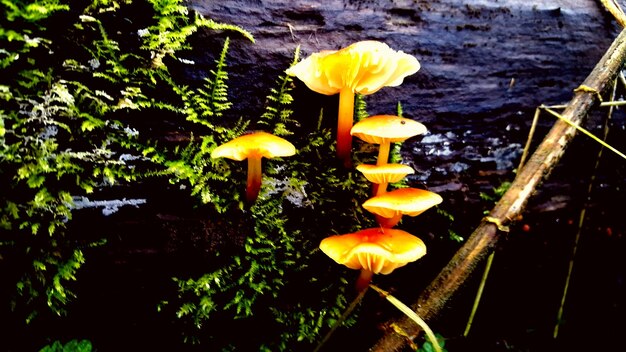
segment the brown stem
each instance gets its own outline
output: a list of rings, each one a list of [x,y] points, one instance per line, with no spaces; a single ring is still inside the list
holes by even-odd
[[[465,281],[478,264],[496,244],[499,238],[495,221],[505,224],[521,213],[531,195],[543,178],[547,176],[560,159],[570,141],[576,133],[576,129],[562,120],[558,120],[523,168],[519,172],[512,185],[490,212],[490,221],[483,221],[476,229],[447,265],[421,294],[413,306],[419,316],[426,320],[431,319],[439,313],[447,302]],[[582,85],[598,92],[602,92],[621,66],[626,56],[626,30],[621,32]],[[597,94],[587,89],[577,91],[562,115],[577,124],[581,123],[597,98]],[[377,341],[369,351],[380,352],[398,351],[407,343],[406,338],[389,329],[386,334]],[[402,317],[394,325],[415,338],[421,330],[407,319]],[[384,326],[391,326],[390,322]]]

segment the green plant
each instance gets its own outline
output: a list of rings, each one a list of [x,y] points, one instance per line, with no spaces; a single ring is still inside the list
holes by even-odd
[[[153,148],[147,151],[144,155],[151,155],[156,162],[161,163],[166,167],[162,173],[169,177],[172,184],[188,184],[192,195],[200,197],[202,202],[212,204],[218,212],[222,213],[226,211],[231,204],[239,202],[239,207],[243,207],[239,194],[234,187],[223,187],[233,178],[240,179],[240,174],[244,173],[243,169],[234,171],[222,161],[217,161],[210,158],[210,152],[218,145],[242,134],[251,122],[240,119],[229,126],[220,125],[225,121],[224,113],[233,105],[228,100],[228,93],[226,65],[227,54],[230,40],[226,38],[219,56],[216,60],[216,68],[210,71],[210,76],[205,78],[203,87],[193,88],[186,86],[174,86],[174,90],[182,99],[182,111],[187,120],[193,123],[195,132],[203,134],[197,138],[194,133],[190,133],[189,142],[184,146],[177,146],[170,152]]]
[[[269,94],[265,113],[256,122],[257,128],[293,139],[298,154],[289,158],[289,162],[268,160],[261,192],[255,204],[244,212],[243,207],[228,210],[230,216],[219,219],[244,235],[241,251],[226,255],[220,252],[216,265],[207,265],[208,271],[196,278],[176,278],[179,290],[178,300],[162,306],[164,310],[171,306],[187,329],[185,333],[188,341],[207,343],[217,349],[291,350],[313,343],[321,333],[338,319],[346,306],[350,287],[345,279],[331,284],[323,278],[329,275],[346,275],[342,270],[328,266],[324,259],[317,256],[319,240],[330,233],[336,233],[356,228],[372,221],[363,216],[360,201],[367,197],[368,185],[360,180],[357,173],[336,167],[331,131],[322,127],[323,112],[315,129],[307,132],[292,116],[290,92],[293,88],[292,78],[282,74]],[[251,331],[247,341],[233,342],[229,335],[218,337],[210,333],[214,322],[219,322],[220,331],[237,331],[251,324],[275,325],[272,333],[264,332],[261,336]],[[230,180],[246,180],[237,165],[223,163]],[[327,197],[329,193],[339,197]]]
[[[435,347],[434,346],[430,340],[428,340],[423,343],[416,352],[432,352],[436,351]],[[440,347],[442,352],[446,352],[448,351],[444,348],[445,346],[445,339],[439,334],[435,333],[436,340],[438,343]]]
[[[81,4],[62,0],[39,1],[0,1],[0,8],[6,15],[0,21],[0,98],[3,102],[0,112],[0,183],[4,189],[0,196],[0,257],[3,265],[12,270],[1,270],[3,283],[15,291],[6,293],[12,310],[21,312],[29,322],[40,312],[50,310],[56,314],[63,314],[67,303],[73,295],[70,285],[85,260],[84,250],[100,243],[102,239],[75,237],[69,232],[75,199],[126,183],[136,182],[160,165],[154,145],[139,134],[138,113],[162,112],[166,116],[185,116],[185,92],[178,89],[167,66],[183,64],[179,57],[188,47],[188,37],[201,28],[233,30],[251,38],[242,28],[214,22],[185,7],[180,0],[113,1],[99,0]],[[132,14],[135,21],[123,21]]]
[[[265,112],[257,119],[229,119],[227,56],[231,39],[226,38],[220,52],[215,54],[215,67],[199,87],[179,83],[170,69],[188,65],[189,38],[200,29],[233,32],[253,41],[253,37],[241,28],[212,21],[187,8],[181,0],[98,0],[82,3],[61,0],[21,1],[0,0],[0,8],[8,15],[0,20],[0,153],[0,268],[2,284],[16,289],[3,291],[13,311],[29,322],[39,313],[63,314],[74,295],[73,284],[92,247],[105,244],[107,239],[72,232],[72,219],[77,211],[76,200],[118,187],[164,181],[189,192],[191,203],[207,212],[208,220],[233,235],[232,246],[210,254],[205,268],[189,268],[175,279],[178,296],[160,308],[176,315],[187,339],[220,350],[296,350],[309,347],[342,316],[352,293],[348,270],[330,265],[317,249],[322,237],[373,226],[374,218],[364,213],[360,203],[369,197],[369,186],[358,172],[337,166],[331,129],[324,127],[325,114],[321,110],[316,127],[301,125],[292,110],[294,80],[282,73],[268,95]],[[238,188],[231,184],[245,182],[245,167],[209,158],[212,149],[254,127],[291,139],[299,152],[288,163],[268,161],[260,198],[251,208],[244,208]],[[179,123],[182,138],[173,143],[145,134],[146,127],[158,126],[162,119]],[[365,100],[356,95],[357,120],[367,117]],[[375,154],[363,149],[354,154],[358,162],[371,162]],[[71,341],[67,344],[53,343],[51,349],[79,347],[87,344]],[[236,335],[243,331],[249,332],[249,340],[233,339],[229,331]],[[269,334],[253,329],[260,324],[274,327]],[[348,327],[355,322],[352,316],[344,322]],[[299,61],[296,51],[292,65]]]
[[[92,343],[88,340],[79,340],[73,339],[75,340],[71,340],[64,344],[58,341],[52,343],[43,347],[39,352],[91,352],[93,349]]]
[[[479,195],[482,200],[490,202],[495,202],[500,199],[503,194],[507,191],[511,184],[511,182],[510,181],[506,181],[501,183],[498,187],[493,188],[493,194],[482,192],[481,191]]]

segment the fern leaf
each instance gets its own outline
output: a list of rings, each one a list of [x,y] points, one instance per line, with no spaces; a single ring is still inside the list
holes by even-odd
[[[212,30],[224,30],[237,32],[247,39],[254,43],[256,42],[252,34],[244,29],[238,26],[230,24],[220,23],[213,20],[201,17],[196,17],[196,24],[200,26],[200,25]]]
[[[263,125],[272,130],[272,133],[278,136],[288,136],[293,134],[291,129],[298,126],[298,122],[291,118],[292,112],[289,107],[293,101],[293,97],[290,93],[293,88],[292,84],[293,80],[291,76],[284,73],[279,76],[277,83],[278,88],[272,88],[267,98],[268,103],[266,105],[265,110],[260,119],[258,124]],[[294,57],[291,64],[292,66],[299,61],[299,47],[297,47],[294,53]]]

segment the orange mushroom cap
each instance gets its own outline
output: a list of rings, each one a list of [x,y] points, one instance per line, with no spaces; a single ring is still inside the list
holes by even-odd
[[[398,182],[409,174],[413,174],[414,170],[410,166],[402,164],[394,164],[375,165],[367,164],[360,164],[355,168],[362,173],[366,178],[369,181],[377,184]]]
[[[433,206],[439,204],[443,201],[442,197],[435,193],[425,190],[413,188],[400,188],[371,198],[363,203],[363,207],[367,210],[373,213],[381,216],[385,218],[392,218],[400,214],[412,216],[416,216]]]
[[[294,155],[296,151],[294,145],[282,138],[266,132],[258,131],[249,134],[245,134],[221,145],[214,149],[211,154],[211,158],[216,158],[223,157],[239,161],[249,158],[251,156],[256,156],[268,158],[289,156]]]
[[[362,120],[353,125],[349,134],[354,135],[368,143],[379,144],[379,149],[377,165],[382,165],[387,164],[391,143],[401,142],[409,138],[426,132],[426,127],[422,124],[413,120],[393,115],[375,115]]]
[[[353,233],[333,236],[323,239],[320,244],[320,249],[333,260],[352,269],[361,269],[377,274],[389,274],[394,270],[418,259],[426,254],[426,247],[421,239],[402,230],[394,229],[370,228]]]
[[[403,81],[404,77],[414,74],[421,68],[417,59],[411,55],[391,49],[387,44],[377,41],[369,40],[357,42],[337,51],[328,50],[315,53],[288,69],[286,73],[292,76],[296,76],[301,80],[312,90],[321,94],[330,95],[338,93],[345,88],[349,88],[352,92],[366,95],[371,94],[386,86],[399,86]]]
[[[359,138],[368,143],[374,144],[393,143],[402,142],[411,137],[423,134],[427,131],[426,127],[422,124],[413,120],[393,115],[376,115],[364,119],[354,124],[351,130],[351,134]]]
[[[247,202],[252,203],[257,199],[261,185],[262,175],[262,157],[268,158],[288,156],[294,155],[296,151],[294,145],[282,138],[262,131],[258,131],[252,133],[243,135],[221,145],[214,149],[211,154],[211,158],[216,158],[223,157],[239,161],[248,159],[248,170],[246,194]]]
[[[337,127],[337,142],[336,149],[338,158],[343,161],[345,168],[351,167],[351,159],[352,137],[349,131],[353,124],[354,104],[354,94],[371,94],[386,86],[395,86],[400,85],[405,77],[418,71],[420,67],[418,60],[413,56],[392,49],[384,43],[376,41],[360,41],[338,51],[324,51],[315,53],[285,71],[288,75],[296,76],[306,84],[313,91],[327,95],[339,94],[339,103]]]

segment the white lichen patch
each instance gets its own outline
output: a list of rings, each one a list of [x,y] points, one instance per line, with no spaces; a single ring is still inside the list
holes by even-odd
[[[139,207],[139,205],[147,203],[146,199],[126,199],[126,198],[110,200],[91,200],[86,197],[82,196],[80,197],[73,197],[73,205],[70,207],[73,209],[81,209],[98,208],[102,208],[102,213],[104,216],[108,216],[117,212],[120,207],[126,206],[130,206]]]
[[[285,199],[297,207],[307,207],[311,205],[310,201],[307,198],[305,187],[307,183],[303,181],[294,182],[295,180],[288,178],[279,179],[271,177],[265,177],[263,180],[264,187],[262,189],[264,190],[260,196],[261,197],[268,197],[277,194],[282,193]]]

